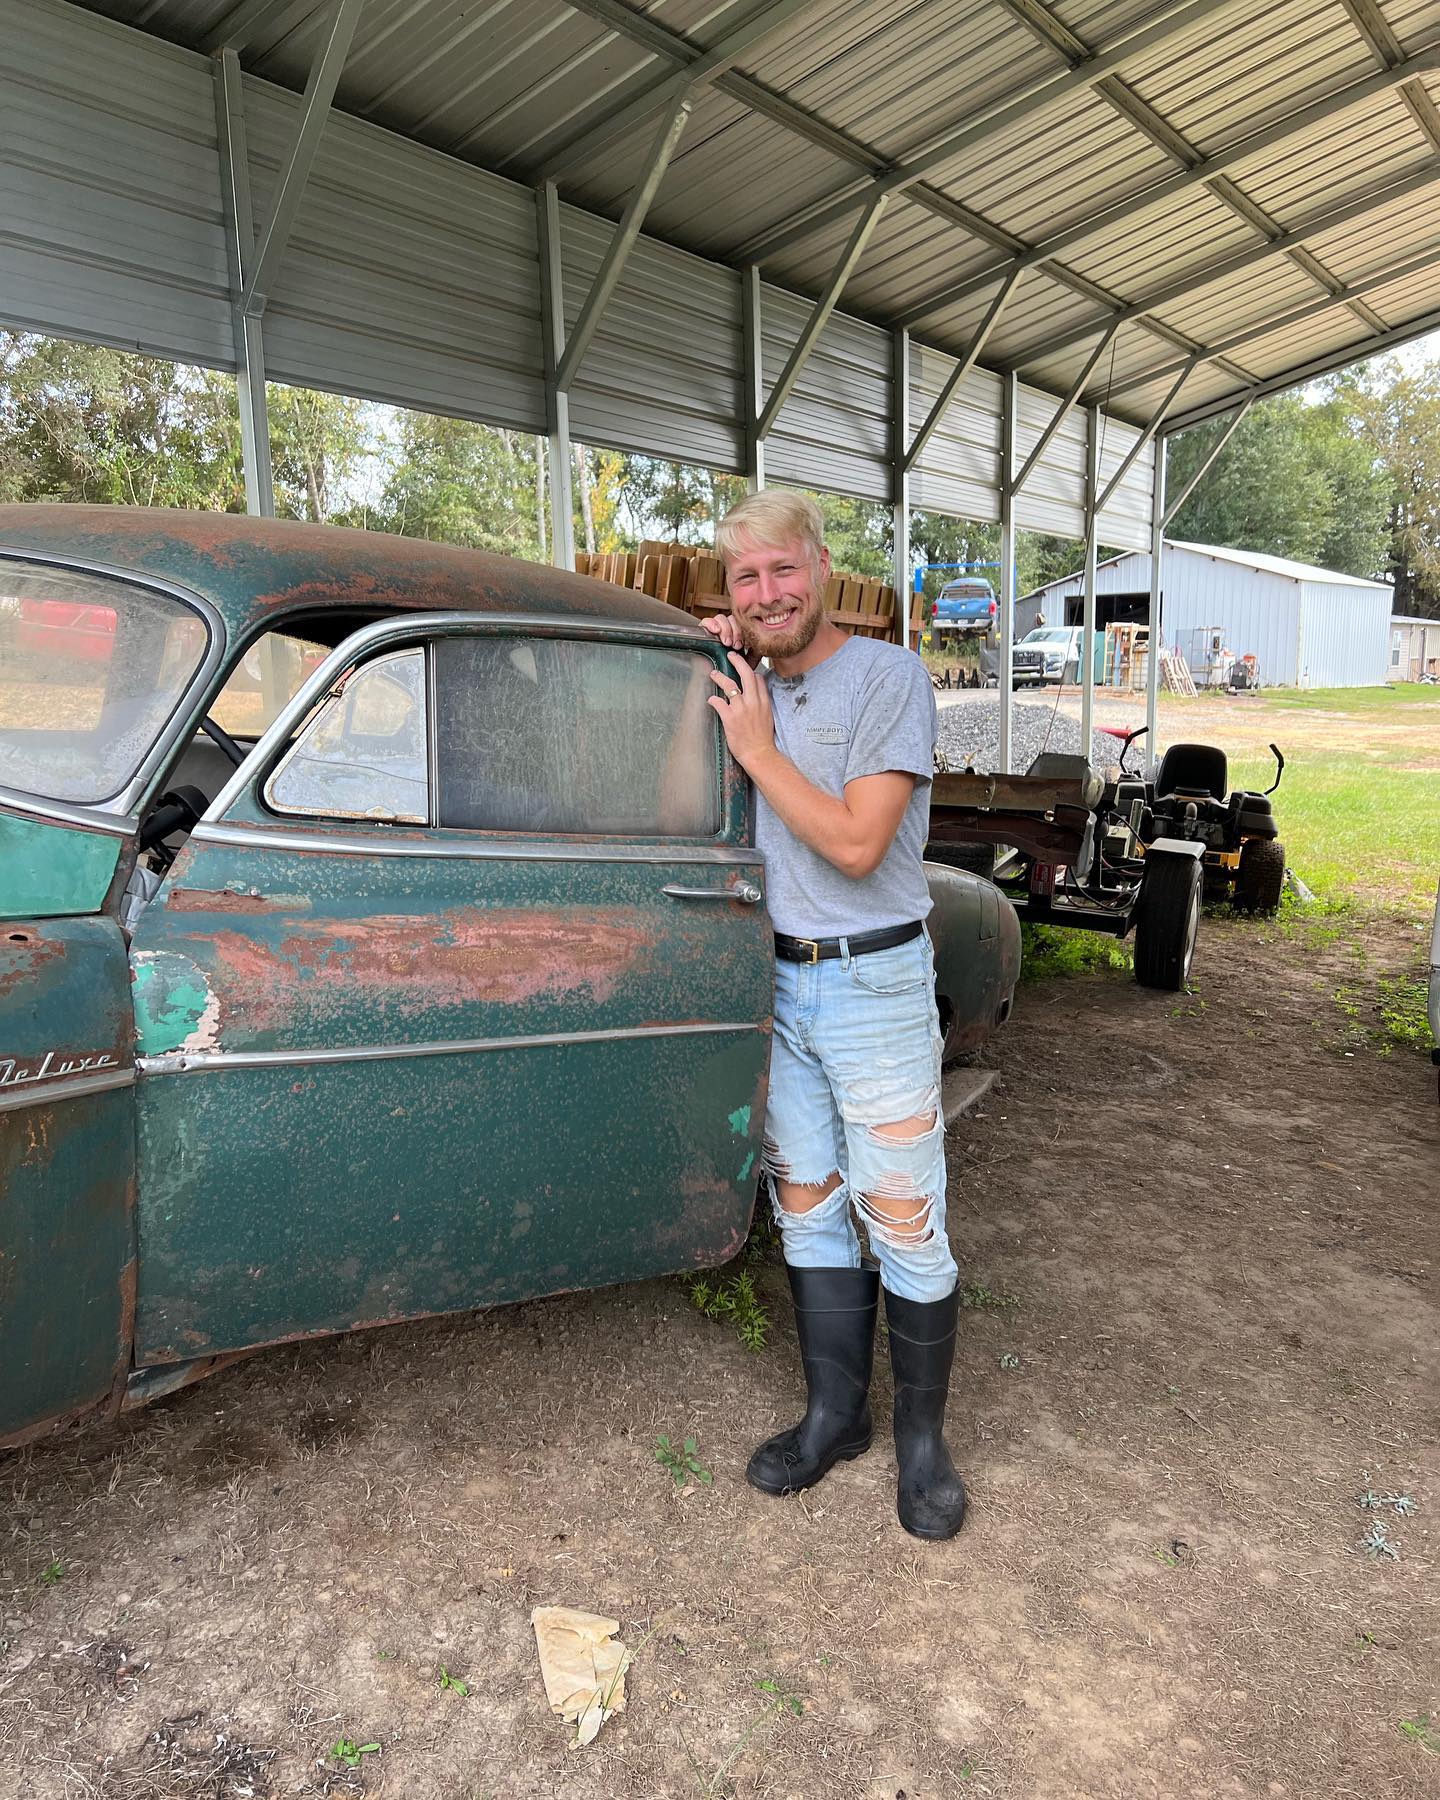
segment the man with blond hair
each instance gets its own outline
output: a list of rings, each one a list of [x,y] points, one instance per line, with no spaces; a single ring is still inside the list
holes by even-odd
[[[946,1174],[939,1087],[941,1045],[927,917],[931,904],[923,868],[936,723],[933,689],[920,659],[900,646],[848,635],[826,617],[821,596],[831,567],[819,508],[804,495],[767,489],[741,500],[721,522],[716,543],[726,567],[733,611],[706,624],[731,652],[732,677],[714,671],[716,708],[731,752],[753,782],[776,955],[775,1023],[763,1166],[770,1187],[793,1296],[809,1404],[802,1420],[755,1450],[746,1477],[760,1490],[780,1496],[814,1485],[840,1460],[859,1456],[871,1445],[870,1382],[880,1290],[883,1284],[892,1367],[899,1520],[915,1536],[948,1539],[962,1525],[966,1494],[942,1436],[956,1331],[958,1274],[945,1229]],[[877,1263],[863,1257],[852,1211],[862,1219]]]

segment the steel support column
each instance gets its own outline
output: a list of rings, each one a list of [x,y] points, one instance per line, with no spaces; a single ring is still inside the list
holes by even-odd
[[[1000,772],[1012,773],[1013,652],[1016,591],[1016,537],[1014,484],[1019,401],[1019,377],[1013,370],[1003,377],[1000,476],[1000,619],[999,724],[998,765]]]
[[[217,131],[230,289],[231,315],[241,434],[241,447],[247,514],[274,517],[273,478],[266,397],[263,334],[260,318],[247,316],[242,301],[254,256],[253,219],[240,64],[235,50],[226,49],[214,60],[214,75]]]
[[[1084,578],[1080,651],[1081,691],[1081,755],[1090,756],[1093,732],[1095,640],[1096,635],[1098,560],[1098,518],[1097,503],[1099,494],[1102,415],[1098,404],[1087,407],[1087,462],[1085,520]]]
[[[1163,617],[1162,603],[1166,468],[1166,440],[1162,438],[1157,442],[1153,466],[1150,600],[1149,609],[1149,645],[1146,670],[1146,745],[1152,771],[1158,767],[1158,699]]]
[[[542,341],[546,410],[545,450],[548,474],[550,559],[556,566],[572,570],[575,565],[572,489],[572,465],[568,393],[558,383],[557,370],[564,347],[564,299],[558,191],[555,182],[544,182],[536,192],[539,265],[542,305]]]
[[[759,491],[765,487],[765,445],[759,431],[759,423],[764,404],[764,391],[761,278],[758,265],[751,265],[742,274],[742,337],[744,389],[742,399],[744,434],[745,475],[750,493]]]
[[[895,593],[893,628],[898,641],[908,648],[921,624],[921,608],[913,593],[910,541],[910,477],[905,455],[909,439],[909,334],[902,329],[891,333],[891,423],[892,581]]]

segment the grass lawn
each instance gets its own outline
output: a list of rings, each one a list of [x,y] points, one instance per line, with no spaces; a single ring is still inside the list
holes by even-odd
[[[1268,704],[1285,710],[1326,711],[1354,714],[1372,714],[1415,704],[1426,704],[1440,708],[1440,687],[1420,683],[1406,683],[1392,686],[1316,689],[1274,689],[1266,691],[1265,698]]]

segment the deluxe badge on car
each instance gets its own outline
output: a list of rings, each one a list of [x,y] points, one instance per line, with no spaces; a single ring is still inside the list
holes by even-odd
[[[754,1204],[768,1065],[774,958],[761,862],[747,834],[747,792],[706,699],[719,650],[687,615],[645,596],[546,567],[399,538],[232,516],[51,506],[0,508],[0,1360],[0,1444],[155,1398],[266,1344],[722,1263],[743,1244]],[[939,1001],[950,1052],[981,1043],[1007,1012],[1019,963],[1015,916],[988,884],[942,868],[932,878]]]

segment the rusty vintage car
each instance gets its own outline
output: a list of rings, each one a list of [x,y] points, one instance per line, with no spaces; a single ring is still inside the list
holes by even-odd
[[[0,1444],[148,1400],[266,1344],[722,1263],[744,1242],[754,1204],[767,1075],[773,969],[762,865],[747,831],[747,788],[705,698],[719,650],[684,613],[636,593],[522,561],[359,532],[230,516],[50,505],[0,509]],[[980,1043],[1006,1014],[1019,964],[1012,910],[990,885],[940,867],[932,872],[939,999],[950,1051]]]

